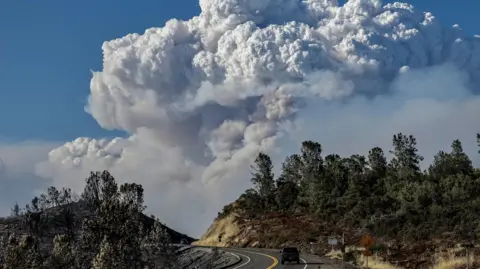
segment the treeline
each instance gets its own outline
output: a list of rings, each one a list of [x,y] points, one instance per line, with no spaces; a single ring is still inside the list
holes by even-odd
[[[80,200],[78,196],[69,188],[63,188],[60,190],[53,186],[52,186],[47,189],[47,193],[43,193],[39,196],[35,196],[29,204],[26,204],[24,208],[21,208],[18,203],[18,202],[12,207],[11,212],[11,217],[18,217],[29,213],[36,212],[40,212],[48,209],[54,207],[67,205],[76,202]]]
[[[20,232],[11,233],[0,242],[0,264],[6,269],[82,269],[86,268],[103,269],[132,269],[175,268],[176,261],[173,248],[170,242],[170,236],[158,220],[152,225],[146,225],[145,217],[142,213],[145,208],[143,195],[144,191],[141,185],[134,183],[125,183],[119,187],[114,178],[108,171],[90,173],[86,181],[85,189],[79,198],[69,189],[58,190],[52,186],[46,193],[34,198],[31,203],[21,210],[17,203],[13,208],[11,220],[21,217],[23,227]]]
[[[254,163],[252,177],[253,188],[246,191],[239,200],[249,216],[253,218],[268,212],[300,213],[312,215],[321,220],[345,227],[367,229],[379,236],[395,237],[400,234],[406,239],[416,240],[449,235],[458,239],[473,240],[480,234],[480,170],[473,167],[471,159],[464,151],[459,140],[452,141],[450,152],[438,151],[428,169],[421,171],[420,164],[423,158],[418,152],[416,138],[399,133],[393,136],[392,159],[388,162],[383,149],[376,147],[371,149],[367,156],[359,155],[343,157],[333,153],[323,157],[321,144],[311,141],[303,142],[299,153],[287,157],[283,163],[281,174],[277,177],[272,173],[273,165],[270,157],[263,153],[259,154]],[[219,216],[225,215],[231,210],[231,206],[226,206]],[[480,147],[480,134],[476,136]]]

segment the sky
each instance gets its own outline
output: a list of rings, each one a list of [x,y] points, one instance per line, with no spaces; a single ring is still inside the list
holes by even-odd
[[[40,1],[23,1],[1,1],[0,6],[0,32],[3,33],[0,39],[0,123],[0,138],[10,141],[39,140],[54,141],[64,141],[71,140],[79,136],[105,137],[119,135],[119,133],[106,131],[99,126],[92,117],[83,110],[88,95],[91,70],[101,70],[102,64],[101,44],[105,41],[120,37],[130,33],[143,33],[147,28],[163,26],[166,20],[173,18],[186,19],[198,14],[200,9],[197,1],[189,0],[164,1],[144,0],[139,5],[129,1],[96,1],[90,0],[69,2],[56,0]],[[466,31],[472,34],[480,33],[476,26],[480,21],[475,11],[480,9],[480,2],[468,0],[457,0],[453,6],[451,1],[414,0],[408,2],[422,10],[431,12],[446,25],[458,24]]]
[[[162,2],[158,1],[142,1],[141,5],[128,1],[80,1],[70,2],[50,1],[1,1],[0,6],[0,30],[3,34],[0,43],[0,119],[3,125],[0,133],[0,137],[9,141],[37,140],[58,141],[66,141],[81,136],[101,137],[119,135],[104,130],[83,110],[89,91],[89,83],[91,76],[91,70],[102,70],[102,55],[101,46],[103,42],[134,32],[142,34],[147,28],[161,26],[171,17],[184,18],[191,17],[199,12],[198,2],[183,0]]]
[[[203,145],[190,135],[200,124],[218,139],[207,143],[216,160],[223,158],[220,152],[232,136],[224,134],[225,130],[249,129],[234,121],[239,117],[236,110],[220,110],[232,117],[233,123],[227,127],[215,128],[226,119],[211,120],[218,114],[199,97],[192,106],[203,106],[198,118],[208,115],[209,119],[185,121],[181,124],[169,119],[158,118],[155,114],[162,113],[161,106],[149,103],[143,92],[137,99],[127,99],[137,93],[133,86],[126,101],[119,101],[118,96],[109,98],[103,96],[105,88],[129,85],[118,73],[104,71],[110,77],[98,75],[95,80],[92,72],[101,72],[104,67],[104,54],[112,53],[108,61],[113,71],[119,64],[135,73],[135,61],[143,58],[129,58],[123,54],[114,54],[122,49],[122,45],[114,44],[102,50],[102,43],[134,33],[143,34],[147,28],[165,26],[166,21],[173,18],[187,20],[200,14],[199,2],[186,0],[166,1],[145,0],[140,2],[126,1],[70,1],[48,0],[44,1],[0,1],[0,131],[0,157],[3,163],[0,168],[0,214],[6,214],[14,202],[26,203],[35,192],[51,184],[79,189],[88,169],[108,168],[128,176],[125,180],[137,178],[152,188],[183,190],[192,201],[206,199],[202,193],[191,194],[192,189],[198,189],[197,184],[207,184],[206,174],[213,178],[220,173],[211,166],[218,165],[235,172],[238,166],[205,159]],[[417,10],[431,12],[444,28],[458,23],[468,37],[480,33],[480,19],[474,10],[480,10],[480,2],[468,0],[446,1],[410,0]],[[186,225],[182,226],[180,217],[166,211],[179,200],[167,197],[160,202],[152,201],[151,212],[165,215],[168,223],[179,226],[180,230],[199,233]],[[99,161],[91,156],[100,156],[99,152],[121,155],[127,152],[136,157],[125,166],[131,170],[121,170],[108,160]],[[228,158],[248,162],[254,154],[254,147],[268,147],[271,142],[267,136],[237,155]],[[219,185],[233,190],[217,201],[209,201],[202,204],[219,206],[220,202],[232,200],[245,183],[234,185]],[[305,128],[295,133],[300,137],[322,134],[327,141],[336,139],[334,134],[319,129]],[[133,102],[146,101],[127,110],[110,111],[108,105]],[[165,88],[172,87],[173,78],[151,82],[147,78],[142,85],[160,85]],[[168,166],[177,167],[179,163],[189,167],[188,175],[168,170]],[[186,187],[177,182],[188,182],[195,173],[202,175],[202,181]],[[314,112],[326,114],[325,109],[335,109],[336,104],[316,105]],[[182,40],[180,26],[171,26],[172,39]],[[202,229],[219,208],[213,208],[205,212]],[[438,70],[426,70],[425,74],[443,74],[445,68],[450,74],[457,71],[440,66]],[[205,211],[207,206],[192,207],[187,204],[184,211]],[[166,185],[149,183],[150,178],[163,177]],[[368,140],[360,139],[350,148],[361,149]],[[156,162],[164,162],[166,168],[159,172],[153,168]],[[391,85],[411,85],[411,80],[401,80]],[[160,152],[168,152],[169,159],[155,158]],[[202,67],[209,63],[206,56],[197,62]],[[126,143],[132,143],[131,151],[120,151]],[[362,100],[355,100],[350,109],[362,106]],[[202,87],[202,92],[215,92],[215,87]],[[403,119],[398,119],[399,126],[412,126]],[[313,79],[331,79],[329,75],[321,74]],[[122,141],[93,139],[123,137]],[[380,109],[390,102],[378,100]],[[310,118],[300,113],[302,119],[308,124]],[[188,107],[189,113],[197,115],[195,108]],[[276,20],[266,15],[264,23]],[[82,160],[81,169],[75,161],[75,157]],[[136,164],[141,159],[152,166]],[[345,114],[344,122],[349,122],[351,114]],[[413,103],[409,113],[418,109]],[[126,61],[116,64],[116,57]],[[251,135],[253,142],[259,132]],[[184,157],[186,150],[194,153]],[[458,82],[445,81],[450,86]],[[250,104],[245,104],[245,110],[249,111]],[[347,127],[331,126],[340,130]],[[87,102],[91,93],[93,102]],[[177,99],[163,98],[165,102]],[[271,125],[257,127],[263,130]],[[125,75],[130,82],[135,79]],[[208,186],[211,191],[221,191]],[[77,137],[89,137],[80,141]],[[460,107],[467,109],[467,103]],[[229,33],[219,28],[221,33]],[[116,77],[121,82],[113,82]],[[182,147],[172,147],[181,143]],[[454,99],[462,96],[452,95]],[[393,127],[389,131],[398,129]]]

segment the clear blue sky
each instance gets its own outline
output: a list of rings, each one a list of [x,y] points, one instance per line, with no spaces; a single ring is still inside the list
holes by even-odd
[[[98,137],[115,135],[115,133],[103,131],[83,109],[89,92],[90,70],[100,71],[102,66],[101,43],[133,32],[142,33],[149,27],[162,26],[167,19],[174,18],[187,19],[199,13],[198,0],[192,0],[143,0],[139,1],[89,0],[75,1],[55,0],[3,0],[0,5],[0,138],[17,141],[35,139],[62,141],[70,140],[80,136]],[[445,25],[460,24],[464,30],[472,34],[480,33],[480,18],[475,18],[480,8],[480,0],[413,0],[408,1],[424,11],[432,11]]]

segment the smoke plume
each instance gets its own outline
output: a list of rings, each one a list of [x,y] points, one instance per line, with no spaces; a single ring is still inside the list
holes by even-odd
[[[460,138],[475,153],[475,133],[479,131],[480,100],[477,95],[480,84],[480,37],[465,35],[459,26],[445,27],[431,13],[418,11],[411,5],[404,3],[382,4],[381,0],[351,0],[340,6],[336,0],[200,0],[201,13],[187,21],[174,19],[167,21],[163,27],[147,29],[144,34],[132,34],[103,43],[103,70],[92,74],[87,110],[104,129],[126,131],[130,137],[110,140],[79,138],[50,151],[47,161],[37,165],[37,175],[52,179],[56,185],[72,187],[80,191],[90,170],[109,169],[120,182],[135,181],[145,186],[148,211],[156,214],[171,227],[195,236],[201,235],[225,203],[232,201],[250,185],[249,165],[260,150],[271,153],[278,165],[286,155],[298,151],[301,140],[310,139],[321,142],[326,151],[344,154],[364,153],[373,146],[381,146],[388,151],[393,133],[400,132],[415,134],[427,162],[438,149],[447,148],[453,139]]]

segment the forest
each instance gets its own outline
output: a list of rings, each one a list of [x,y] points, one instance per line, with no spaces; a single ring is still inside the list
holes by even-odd
[[[358,155],[343,157],[336,154],[322,155],[322,144],[311,141],[302,142],[300,153],[288,156],[282,164],[281,174],[276,177],[273,173],[272,159],[266,154],[259,153],[252,166],[252,179],[253,187],[241,195],[242,207],[252,219],[270,212],[281,212],[285,214],[306,214],[339,226],[356,228],[368,231],[379,237],[394,238],[400,233],[404,240],[414,241],[445,236],[453,237],[459,241],[474,241],[480,233],[480,169],[474,167],[470,158],[463,150],[461,140],[452,141],[450,152],[440,151],[434,156],[433,162],[423,171],[420,165],[423,159],[417,148],[417,142],[414,136],[399,133],[394,135],[392,140],[391,159],[387,160],[384,150],[378,147],[372,148],[366,156]],[[226,205],[219,214],[220,218],[233,210],[232,205]],[[477,134],[477,141],[480,148],[480,134]]]
[[[164,226],[158,221],[143,215],[144,208],[143,187],[135,183],[126,183],[119,186],[112,175],[107,171],[93,173],[87,178],[83,193],[77,198],[70,189],[58,190],[51,186],[46,193],[32,199],[31,203],[22,208],[17,203],[12,209],[12,217],[0,219],[0,233],[3,237],[0,243],[0,264],[6,269],[81,269],[86,268],[101,269],[114,268],[118,269],[143,268],[175,268],[176,259],[170,236]]]

